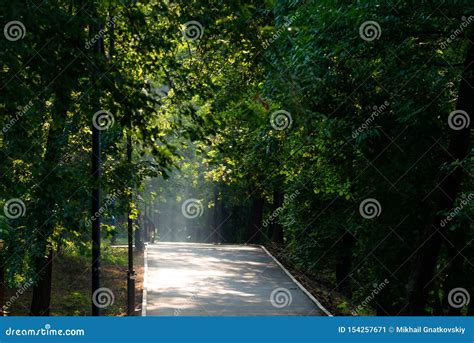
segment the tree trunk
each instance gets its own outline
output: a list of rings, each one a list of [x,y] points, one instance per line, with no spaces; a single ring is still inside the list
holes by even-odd
[[[258,244],[260,243],[262,220],[263,215],[264,199],[258,196],[254,196],[256,197],[252,197],[250,212],[248,220],[247,237],[247,243]]]
[[[140,216],[136,222],[136,228],[134,234],[135,245],[135,249],[139,252],[143,252],[144,251],[143,232],[143,226],[144,220],[139,220],[141,219]]]
[[[149,236],[150,238],[150,230],[148,214],[149,215],[147,194],[144,194],[143,197],[144,202],[143,209],[143,220],[144,236],[143,241],[144,239],[144,243],[150,241]]]
[[[213,243],[220,243],[221,241],[220,225],[221,217],[221,210],[219,200],[219,187],[215,184],[214,191],[214,201],[213,222]]]
[[[449,305],[448,296],[449,292],[454,288],[458,287],[462,287],[469,289],[468,284],[470,281],[466,279],[466,275],[471,275],[473,274],[465,273],[463,269],[464,255],[457,253],[462,250],[467,240],[466,236],[469,229],[470,223],[463,222],[457,229],[449,233],[448,239],[450,243],[445,244],[448,251],[448,260],[450,261],[449,265],[446,269],[447,275],[444,285],[444,299],[442,309],[447,309],[447,313],[450,316],[460,316],[462,308],[456,308]],[[439,315],[445,315],[445,313],[441,310]]]
[[[283,230],[283,226],[278,222],[278,218],[275,218],[272,223],[271,225],[272,229],[272,242],[276,244],[283,244],[284,240]],[[276,189],[273,192],[273,211],[275,211],[283,205],[284,196],[283,193]]]
[[[127,232],[128,254],[127,288],[127,315],[131,316],[135,314],[135,285],[136,279],[134,267],[133,233],[133,220],[131,216],[132,215],[131,211],[133,199],[132,189],[131,186],[128,190],[127,201],[128,205],[127,212]],[[132,153],[133,151],[131,135],[131,129],[127,133],[126,155],[129,171],[131,171],[132,165]]]
[[[45,156],[42,165],[42,170],[38,176],[38,180],[41,180],[41,187],[37,187],[34,198],[37,199],[37,203],[33,205],[32,212],[33,224],[39,233],[34,237],[39,252],[35,260],[35,270],[38,277],[38,283],[33,289],[32,301],[30,311],[31,315],[48,315],[51,296],[52,254],[51,248],[48,247],[47,238],[50,237],[54,230],[53,213],[57,201],[56,196],[57,192],[60,192],[61,182],[58,176],[58,166],[62,158],[62,146],[69,136],[64,131],[66,118],[70,103],[70,95],[68,90],[63,88],[58,82],[55,89],[56,97],[52,114],[52,118],[51,127],[48,134]]]
[[[221,187],[221,198],[219,202],[219,229],[218,231],[220,239],[219,243],[224,243],[228,242],[227,236],[225,231],[224,230],[224,225],[228,218],[225,211],[225,198]]]
[[[33,287],[33,296],[30,311],[30,316],[50,316],[51,287],[52,277],[53,256],[52,248],[47,248],[47,254],[45,258],[38,258],[36,265],[36,270],[38,274],[38,280],[37,284]]]
[[[429,291],[428,283],[430,283],[434,275],[434,271],[438,258],[444,235],[446,234],[446,227],[440,227],[440,223],[445,217],[439,213],[444,210],[446,211],[452,208],[460,187],[462,175],[462,168],[458,166],[452,171],[447,174],[441,175],[439,185],[440,191],[437,198],[434,203],[433,216],[432,221],[425,226],[420,247],[416,256],[416,261],[408,289],[408,299],[409,303],[408,310],[408,315],[424,315]],[[457,105],[457,110],[463,110],[473,117],[474,113],[474,89],[470,86],[474,84],[474,33],[470,37],[469,47],[465,63],[465,69],[462,76]],[[446,162],[450,163],[464,160],[468,153],[470,128],[469,127],[461,130],[451,130],[452,137],[448,149],[449,156],[451,156]]]

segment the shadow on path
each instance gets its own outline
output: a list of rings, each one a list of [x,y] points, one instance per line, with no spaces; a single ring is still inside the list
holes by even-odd
[[[147,316],[260,316],[321,315],[321,312],[316,305],[260,247],[236,245],[221,245],[182,243],[162,243],[148,245],[147,298]]]

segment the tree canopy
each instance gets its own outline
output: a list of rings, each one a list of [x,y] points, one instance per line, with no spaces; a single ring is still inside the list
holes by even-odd
[[[0,215],[0,227],[4,243],[2,262],[9,286],[20,285],[29,280],[44,288],[45,270],[60,247],[90,249],[90,192],[95,186],[91,174],[91,135],[94,125],[101,131],[103,177],[101,181],[103,218],[127,214],[139,223],[140,215],[152,217],[161,240],[188,240],[227,243],[252,243],[273,246],[279,257],[343,297],[338,309],[344,313],[388,315],[473,315],[474,303],[452,306],[452,290],[460,288],[474,296],[473,263],[473,165],[471,131],[474,109],[471,100],[474,95],[474,5],[468,2],[295,0],[196,1],[122,0],[94,1],[11,1],[0,4],[0,18],[5,31],[0,40],[0,155],[0,198],[5,210]],[[184,201],[192,200],[198,215],[181,216]],[[369,306],[359,306],[380,284],[384,287]],[[133,161],[127,161],[127,136],[133,144]],[[115,229],[104,220],[103,231]],[[36,311],[47,311],[47,303]]]

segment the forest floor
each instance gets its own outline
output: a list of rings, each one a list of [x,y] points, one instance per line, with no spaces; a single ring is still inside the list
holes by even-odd
[[[338,316],[351,316],[350,303],[348,299],[338,292],[334,290],[329,280],[326,280],[320,276],[317,276],[307,270],[302,270],[285,258],[285,254],[283,250],[276,245],[265,246],[291,274],[333,315]]]
[[[91,315],[91,278],[90,257],[81,256],[77,250],[59,255],[54,259],[53,270],[52,295],[51,304],[51,316],[82,316]],[[127,248],[104,247],[102,251],[101,278],[101,287],[109,288],[115,297],[112,305],[102,310],[103,315],[110,316],[121,316],[126,315],[127,305]],[[23,316],[28,315],[32,294],[32,289],[28,288],[19,296],[19,288],[7,288],[5,298],[13,300],[9,312],[9,316]],[[136,275],[136,314],[140,316],[141,310],[143,283],[143,253],[136,253],[134,259]]]

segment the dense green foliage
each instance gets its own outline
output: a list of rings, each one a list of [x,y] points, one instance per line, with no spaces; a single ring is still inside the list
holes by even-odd
[[[473,5],[468,2],[356,1],[250,1],[75,1],[21,5],[19,0],[0,4],[2,24],[19,19],[27,30],[23,39],[16,40],[0,39],[1,72],[0,130],[0,199],[4,202],[16,198],[23,200],[26,212],[18,219],[0,217],[6,272],[11,285],[38,278],[36,263],[63,244],[88,246],[90,235],[90,175],[91,129],[94,112],[105,110],[111,112],[115,124],[102,132],[103,188],[104,217],[122,216],[128,207],[127,194],[134,192],[133,214],[141,213],[155,220],[160,239],[275,244],[285,259],[324,281],[329,288],[344,295],[358,313],[397,314],[473,314],[474,307],[455,308],[449,305],[448,293],[459,286],[474,296],[473,266],[473,163],[469,124],[463,130],[453,130],[448,119],[454,110],[463,110],[474,120],[466,101],[474,96],[470,59],[474,29]],[[188,199],[199,199],[202,218],[182,218],[182,203]],[[368,215],[358,207],[367,199],[376,199],[378,216]],[[133,136],[134,164],[126,162],[126,134]],[[362,310],[356,308],[382,283],[384,289]],[[446,226],[439,221],[457,208],[456,213]],[[367,32],[362,29],[369,20],[374,22]]]

